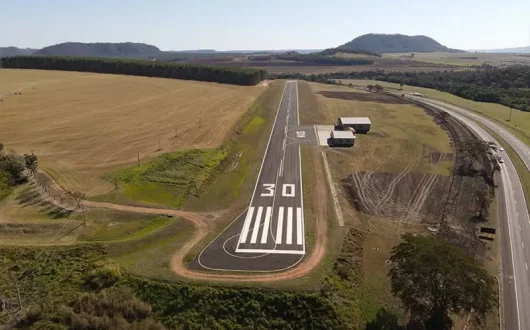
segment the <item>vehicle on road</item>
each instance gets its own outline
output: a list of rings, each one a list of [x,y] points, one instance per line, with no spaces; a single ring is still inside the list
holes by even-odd
[[[505,150],[502,148],[502,147],[498,150],[502,152]]]
[[[504,163],[504,162],[503,158],[499,157],[498,160],[499,163]]]

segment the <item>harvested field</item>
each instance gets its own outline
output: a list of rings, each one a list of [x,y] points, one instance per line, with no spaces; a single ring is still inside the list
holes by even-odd
[[[365,102],[373,102],[391,104],[409,104],[406,100],[379,93],[372,93],[350,92],[342,92],[326,91],[322,91],[318,93],[325,96],[325,97],[332,98]]]
[[[101,194],[112,189],[112,185],[100,178],[103,174],[120,167],[136,163],[138,155],[142,164],[163,153],[192,148],[210,148],[219,146],[238,120],[265,88],[235,86],[210,83],[130,76],[33,70],[13,70],[1,69],[0,74],[0,94],[4,100],[0,106],[0,140],[6,147],[21,153],[33,151],[39,158],[39,165],[67,190],[81,191],[90,196]],[[20,90],[22,95],[13,95]]]

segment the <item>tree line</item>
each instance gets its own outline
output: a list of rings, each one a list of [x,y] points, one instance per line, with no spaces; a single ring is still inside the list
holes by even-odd
[[[333,57],[316,54],[284,54],[280,55],[275,55],[276,59],[283,60],[309,63],[321,65],[370,65],[374,63],[374,61],[370,59],[360,58],[353,58]]]
[[[358,54],[372,56],[379,57],[383,56],[381,54],[373,51],[358,49],[354,49],[343,47],[335,47],[337,48],[332,48],[326,49],[316,54],[325,55],[334,55],[340,52],[341,53]]]
[[[214,82],[238,85],[255,85],[267,78],[267,71],[262,69],[238,68],[218,67],[190,64],[182,64],[142,60],[101,58],[79,57],[39,56],[14,56],[1,58],[1,67],[6,68],[36,69],[74,71],[117,74],[192,80]]]
[[[291,74],[278,74],[275,78],[301,79],[325,83],[329,83],[330,79],[363,79],[383,81],[400,84],[434,89],[475,101],[497,103],[524,111],[530,111],[530,66],[522,66],[496,67],[484,65],[475,70],[457,71],[450,70],[427,72],[396,72],[384,70],[328,73],[315,75]]]

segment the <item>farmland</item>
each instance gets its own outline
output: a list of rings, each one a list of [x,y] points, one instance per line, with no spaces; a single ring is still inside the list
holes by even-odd
[[[69,72],[1,69],[0,78],[0,94],[3,101],[0,105],[2,116],[0,120],[0,139],[7,148],[21,153],[33,151],[39,158],[39,166],[47,172],[65,189],[83,192],[90,196],[102,194],[112,189],[112,185],[101,178],[105,173],[129,165],[146,162],[161,154],[193,148],[214,148],[219,146],[230,130],[262,91],[261,87],[245,87],[165,79]],[[22,95],[13,95],[20,90]]]
[[[521,56],[521,54],[487,53],[472,52],[466,53],[454,53],[433,52],[429,53],[414,53],[414,57],[412,59],[410,53],[400,53],[384,54],[383,57],[390,59],[412,60],[420,62],[430,63],[444,65],[467,66],[479,66],[483,64],[487,64],[496,66],[520,64],[530,65],[530,57],[525,56]]]

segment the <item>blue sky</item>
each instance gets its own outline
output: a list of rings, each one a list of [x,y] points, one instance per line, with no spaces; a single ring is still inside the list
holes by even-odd
[[[133,41],[153,44],[164,50],[203,49],[207,48],[220,50],[255,49],[311,49],[337,46],[365,33],[385,33],[422,34],[430,36],[448,47],[464,49],[487,49],[530,45],[530,0],[376,0],[372,1],[342,0],[185,0],[144,0],[92,0],[88,1],[72,0],[0,0],[0,46],[41,47],[67,41],[95,42],[100,41],[114,42]]]

